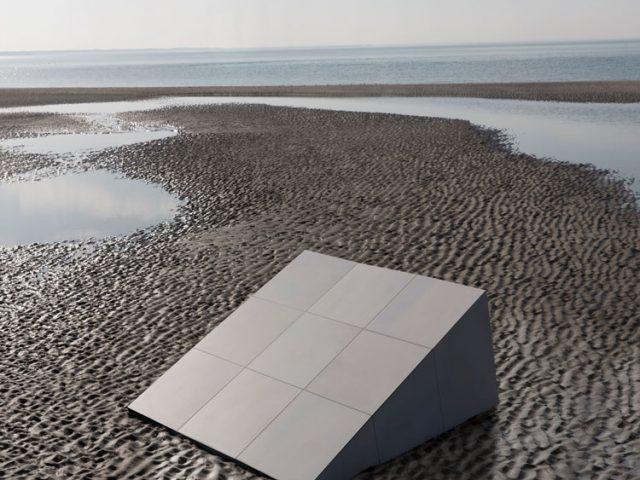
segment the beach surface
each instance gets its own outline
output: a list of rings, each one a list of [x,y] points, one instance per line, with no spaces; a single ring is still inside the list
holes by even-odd
[[[640,477],[640,213],[624,183],[588,166],[542,160],[512,152],[496,132],[484,131],[464,121],[390,115],[279,108],[256,104],[176,108],[127,114],[127,120],[176,125],[178,136],[92,155],[88,164],[161,184],[186,201],[177,220],[129,236],[103,240],[32,245],[0,250],[0,478],[97,478],[246,479],[259,477],[179,436],[129,414],[126,406],[198,341],[305,248],[357,261],[445,279],[485,289],[489,296],[500,402],[496,409],[475,418],[384,465],[363,473],[359,479],[632,479]],[[143,98],[161,93],[115,90],[2,92],[0,104],[7,105]],[[92,129],[79,119],[43,114],[18,114],[0,120],[0,137]],[[580,98],[593,101],[637,101],[640,97],[639,83],[627,82],[605,93],[579,93],[579,86],[519,92],[540,99]],[[52,164],[41,156],[0,155],[0,179]],[[480,87],[460,87],[461,94]]]
[[[153,98],[160,96],[301,96],[419,96],[442,97],[474,97],[478,98],[578,102],[613,103],[629,103],[640,102],[640,81],[585,81],[578,82],[500,83],[453,84],[381,85],[272,86],[256,87],[219,86],[205,87],[137,87],[107,88],[24,88],[0,89],[0,108],[29,105],[135,100]]]

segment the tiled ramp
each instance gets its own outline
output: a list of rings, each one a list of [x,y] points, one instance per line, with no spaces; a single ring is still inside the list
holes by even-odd
[[[130,409],[279,480],[347,479],[366,468],[386,461],[498,403],[486,294],[481,290],[422,276],[361,264],[305,250],[193,348],[130,405]]]

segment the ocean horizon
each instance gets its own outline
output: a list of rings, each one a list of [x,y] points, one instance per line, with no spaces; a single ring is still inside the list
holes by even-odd
[[[225,50],[217,49],[172,49],[0,52],[0,88],[77,87],[234,86],[370,84],[467,83],[626,80],[640,80],[640,39],[596,41],[424,46],[339,47],[321,48],[305,47]]]

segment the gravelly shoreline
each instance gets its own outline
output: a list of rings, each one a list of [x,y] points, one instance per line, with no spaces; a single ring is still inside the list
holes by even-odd
[[[90,164],[162,184],[188,201],[177,221],[123,238],[0,249],[0,431],[0,478],[251,478],[255,476],[163,429],[128,415],[125,406],[197,341],[304,248],[358,261],[457,281],[488,290],[501,401],[496,410],[476,418],[385,465],[363,474],[362,479],[637,478],[640,473],[640,284],[640,215],[623,184],[594,169],[511,153],[494,135],[463,121],[255,106],[192,107],[130,114],[128,119],[173,124],[181,129],[180,136],[96,155]],[[38,157],[0,158],[0,177],[40,165]],[[19,128],[83,128],[53,116],[34,117]],[[0,124],[0,137],[8,136],[9,125]]]
[[[433,84],[401,85],[344,85],[237,87],[233,86],[187,87],[125,87],[103,88],[50,88],[0,89],[0,107],[104,101],[117,101],[146,99],[161,96],[186,95],[289,96],[423,96],[468,97],[549,101],[609,103],[629,103],[640,102],[640,81],[620,81],[546,82],[524,83]]]

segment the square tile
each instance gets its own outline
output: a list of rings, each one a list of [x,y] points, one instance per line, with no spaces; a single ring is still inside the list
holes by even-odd
[[[316,478],[365,424],[370,417],[364,414],[307,392],[303,391],[239,456],[239,460],[279,480],[303,480]]]
[[[354,262],[308,251],[304,251],[290,263],[258,291],[255,296],[303,310],[307,310],[312,305],[323,295],[354,266]]]
[[[174,430],[178,430],[183,424],[240,372],[241,368],[229,362],[199,351],[192,349],[158,379],[133,402],[129,405],[130,409],[156,421]]]
[[[249,365],[249,368],[294,385],[303,388],[357,335],[360,330],[355,327],[311,314],[305,313]]]
[[[304,312],[257,298],[251,297],[234,312],[216,327],[196,345],[198,349],[221,357],[241,365],[245,366],[259,354]]]
[[[374,413],[425,357],[429,350],[426,348],[364,330],[346,347],[306,389],[310,391],[370,414]]]
[[[181,433],[227,455],[235,457],[293,400],[300,390],[294,387],[249,370],[244,370],[214,397],[180,429]]]
[[[365,327],[402,289],[415,275],[407,273],[373,266],[358,264],[337,283],[310,308],[310,312],[361,327]]]
[[[422,276],[416,276],[386,308],[368,325],[366,329],[424,345],[430,348],[434,348],[447,333],[484,292],[478,289]]]

